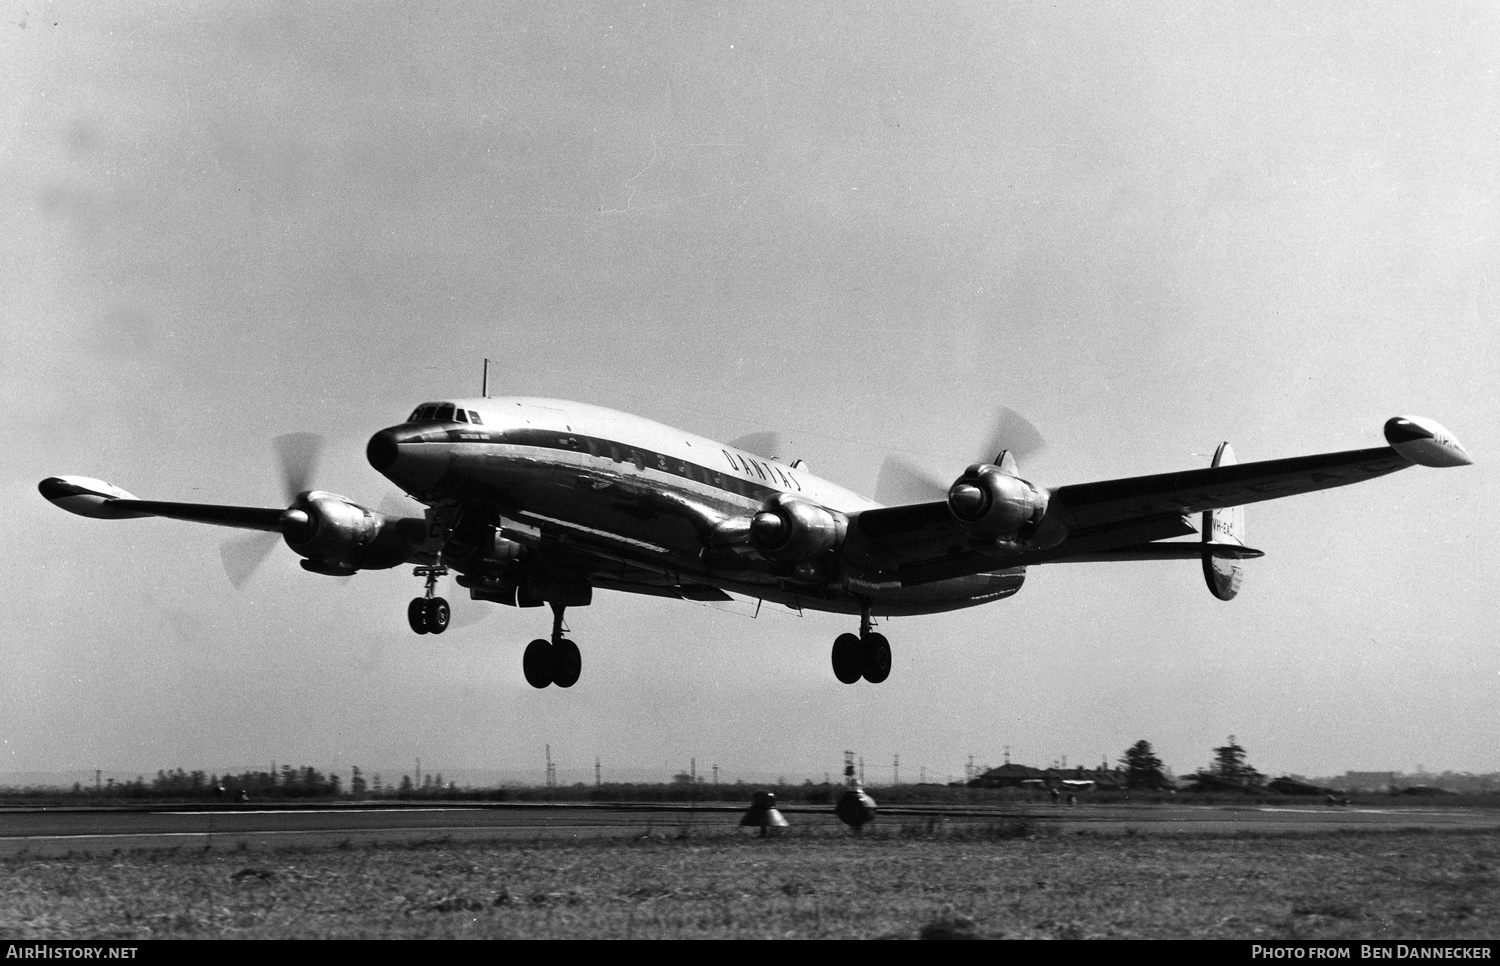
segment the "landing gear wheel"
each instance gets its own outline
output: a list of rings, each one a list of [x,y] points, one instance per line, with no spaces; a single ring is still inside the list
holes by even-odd
[[[408,607],[408,619],[411,629],[419,635],[429,633],[428,615],[425,598],[413,598]]]
[[[523,673],[528,683],[535,688],[542,689],[549,686],[553,679],[553,646],[549,641],[542,639],[534,639],[526,648],[523,655]]]
[[[846,633],[838,636],[834,643],[832,653],[832,663],[835,676],[842,684],[853,684],[860,680],[863,673],[863,657],[860,639],[855,635]]]
[[[887,679],[891,670],[892,658],[889,644],[884,635],[872,632],[864,638],[862,650],[862,676],[871,683],[878,684]]]
[[[581,654],[576,644],[570,640],[562,639],[552,645],[552,680],[560,688],[569,688],[577,682],[581,673]]]
[[[435,597],[424,600],[424,608],[427,631],[433,634],[442,634],[450,624],[451,612],[448,602],[443,597]]]

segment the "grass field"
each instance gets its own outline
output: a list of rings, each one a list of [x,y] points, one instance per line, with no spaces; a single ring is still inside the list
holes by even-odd
[[[0,936],[7,939],[284,938],[916,938],[927,936],[1042,938],[1492,938],[1500,934],[1500,842],[1493,833],[1390,831],[1238,836],[1045,834],[1023,822],[988,826],[893,825],[856,837],[837,829],[805,829],[762,840],[743,830],[657,835],[629,841],[478,843],[284,850],[127,853],[0,861]]]

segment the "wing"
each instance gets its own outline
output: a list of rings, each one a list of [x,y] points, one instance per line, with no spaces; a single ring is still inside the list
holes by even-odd
[[[851,534],[856,537],[845,562],[852,570],[894,575],[902,585],[920,584],[1007,567],[1057,562],[1197,558],[1204,552],[1201,544],[1159,544],[1154,541],[1198,533],[1192,516],[1213,509],[1232,507],[1362,482],[1418,464],[1433,466],[1466,465],[1472,461],[1459,442],[1434,422],[1398,417],[1385,424],[1386,447],[1231,465],[1059,487],[1049,491],[1046,510],[1037,533],[1047,533],[1043,545],[1008,551],[996,547],[992,539],[976,539],[959,525],[945,500],[870,510],[851,515]],[[1235,557],[1260,556],[1257,550],[1216,546],[1216,552]]]
[[[226,527],[279,533],[284,509],[212,505],[139,500],[120,488],[101,481],[83,477],[51,477],[40,482],[38,489],[43,497],[61,508],[80,515],[105,519],[126,519],[148,517],[161,517]]]

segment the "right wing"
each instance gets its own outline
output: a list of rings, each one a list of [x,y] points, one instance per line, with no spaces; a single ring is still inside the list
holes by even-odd
[[[944,500],[851,513],[851,535],[858,535],[846,565],[912,585],[1005,568],[1045,563],[1200,557],[1204,543],[1159,544],[1154,542],[1199,532],[1192,517],[1210,510],[1233,507],[1361,482],[1415,465],[1456,466],[1473,462],[1460,443],[1439,425],[1426,420],[1397,417],[1385,425],[1386,447],[1222,466],[1058,487],[1048,491],[1045,513],[1028,547],[1008,551],[962,527]],[[1214,543],[1214,553],[1232,557],[1259,556],[1257,551]]]

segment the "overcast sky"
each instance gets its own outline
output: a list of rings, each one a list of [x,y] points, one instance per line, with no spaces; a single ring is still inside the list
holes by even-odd
[[[680,771],[822,777],[849,748],[865,757],[868,779],[960,777],[965,761],[1096,764],[1144,737],[1178,773],[1196,769],[1233,733],[1262,771],[1500,770],[1500,567],[1496,553],[1500,332],[1500,13],[1492,4],[732,4],[3,3],[0,13],[0,408],[7,551],[0,566],[0,773],[99,768],[123,773],[308,764],[324,769],[503,769],[540,778],[548,742],[563,781]],[[318,485],[374,506],[392,490],[364,461],[364,441],[424,400],[476,394],[487,355],[495,393],[548,395],[614,406],[722,440],[773,428],[821,475],[867,494],[890,451],[956,476],[1003,404],[1025,413],[1050,442],[1022,471],[1047,486],[1198,467],[1228,438],[1243,461],[1379,445],[1386,417],[1413,413],[1442,420],[1478,458],[1471,469],[1409,471],[1359,486],[1250,507],[1249,543],[1264,550],[1235,602],[1214,600],[1193,562],[1035,568],[1015,599],[950,615],[889,621],[895,668],[884,685],[838,685],[827,652],[849,617],[735,612],[607,592],[567,616],[585,668],[572,691],[534,691],[521,679],[521,647],[549,629],[549,614],[473,602],[449,584],[457,626],[441,637],[412,635],[403,614],[422,584],[405,568],[341,580],[304,573],[284,548],[239,592],[219,563],[224,530],[170,521],[91,522],[48,506],[35,483],[60,472],[102,477],[144,498],[278,506],[271,438],[297,430],[329,437]]]

